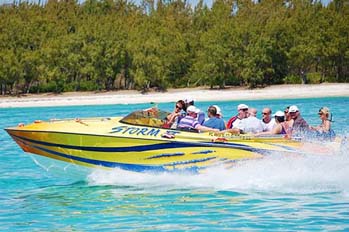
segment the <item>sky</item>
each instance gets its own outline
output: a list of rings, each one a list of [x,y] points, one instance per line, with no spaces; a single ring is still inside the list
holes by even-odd
[[[0,0],[0,4],[11,3],[14,1],[14,0]],[[199,0],[189,0],[189,3],[193,4],[191,5],[196,5]],[[212,5],[212,1],[214,0],[204,0],[207,5],[210,6]],[[325,6],[326,5],[333,0],[322,0],[322,2]],[[24,1],[37,2],[40,0],[21,0]],[[134,2],[138,2],[140,0],[133,0]],[[15,0],[17,2],[20,0]],[[46,0],[42,0],[44,1]]]

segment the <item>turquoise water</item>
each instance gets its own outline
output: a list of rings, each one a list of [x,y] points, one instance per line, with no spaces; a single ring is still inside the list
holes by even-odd
[[[99,170],[70,172],[56,172],[54,166],[47,171],[35,164],[29,155],[23,152],[2,129],[0,133],[0,231],[102,231],[106,230],[145,231],[230,231],[234,230],[263,231],[302,231],[306,230],[329,231],[349,231],[349,155],[347,151],[342,154],[330,154],[326,156],[310,156],[284,157],[276,155],[260,160],[239,163],[233,170],[214,169],[200,175],[178,174],[168,174],[134,173],[118,170],[108,172]],[[149,104],[127,105],[29,108],[16,108],[0,109],[0,128],[16,125],[20,122],[29,123],[36,119],[71,118],[124,115],[134,110],[149,107]],[[321,106],[329,106],[334,115],[333,129],[340,135],[349,135],[349,98],[318,98],[312,99],[244,101],[243,102],[260,110],[265,106],[270,106],[274,110],[283,110],[286,105],[296,104],[301,109],[303,117],[312,125],[319,125],[318,110]],[[236,105],[242,102],[218,102],[226,120],[235,112]],[[161,103],[159,107],[172,111],[173,103]],[[204,111],[212,102],[201,102],[196,105]]]

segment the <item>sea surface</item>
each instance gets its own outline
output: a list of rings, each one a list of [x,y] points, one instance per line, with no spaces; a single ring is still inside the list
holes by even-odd
[[[70,173],[69,168],[64,172],[56,172],[54,166],[50,168],[41,167],[35,163],[35,157],[23,152],[4,130],[0,130],[0,231],[349,231],[349,155],[347,150],[341,153],[324,155],[285,157],[279,155],[269,156],[264,159],[239,163],[231,171],[217,168],[204,174],[169,174],[133,173],[120,170],[107,171],[93,170],[86,170]],[[262,107],[269,106],[275,111],[282,110],[289,105],[296,104],[309,124],[318,125],[320,120],[317,114],[320,107],[328,106],[333,114],[333,128],[339,136],[349,135],[349,98],[330,98],[297,99],[212,102],[197,102],[196,106],[205,111],[212,104],[218,104],[222,109],[225,120],[236,113],[236,106],[241,103],[257,108],[260,119]],[[0,109],[0,128],[4,128],[22,123],[29,123],[36,119],[45,120],[56,118],[77,118],[107,116],[123,116],[134,110],[149,108],[150,104],[52,107],[14,108]],[[175,103],[160,103],[159,108],[171,111]]]

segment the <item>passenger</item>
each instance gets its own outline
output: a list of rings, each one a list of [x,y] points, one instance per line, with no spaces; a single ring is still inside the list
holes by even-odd
[[[223,115],[221,110],[219,106],[215,105],[212,106],[215,107],[217,111],[216,116],[219,118],[223,118]]]
[[[176,102],[175,107],[172,113],[171,113],[165,118],[167,119],[166,126],[163,128],[169,128],[176,129],[177,127],[178,122],[182,113],[181,112],[183,109],[185,104],[183,100],[180,100]]]
[[[199,109],[194,106],[190,105],[187,109],[187,115],[179,121],[177,128],[180,129],[184,129],[184,130],[201,132],[202,131],[211,131],[215,132],[220,131],[217,129],[209,128],[200,124],[197,119],[198,114],[200,111]]]
[[[241,121],[242,124],[241,129],[243,132],[244,133],[259,133],[263,131],[263,126],[260,120],[256,118],[257,112],[258,111],[254,108],[250,108],[248,111],[248,114],[249,116]]]
[[[332,120],[328,118],[333,116],[330,113],[330,112],[329,108],[325,107],[321,107],[323,108],[320,108],[318,113],[321,120],[322,121],[320,125],[315,127],[311,126],[310,125],[310,129],[316,133],[315,135],[316,137],[320,137],[324,139],[330,139],[330,140],[334,139],[335,135],[335,133],[331,128],[331,124]]]
[[[213,105],[208,108],[208,115],[209,119],[204,122],[203,125],[204,126],[211,128],[214,128],[220,130],[220,131],[225,130],[225,123],[222,117],[221,116],[220,108],[217,106],[216,106]],[[218,110],[220,113],[220,114],[218,114]]]
[[[285,135],[288,137],[292,136],[291,135],[291,131],[289,125],[285,120],[285,113],[281,111],[278,111],[273,115],[275,119],[275,124],[272,130],[256,134],[257,135],[263,135],[272,134],[270,135],[278,134]]]
[[[268,131],[272,131],[273,128],[275,124],[275,119],[271,117],[272,111],[270,108],[264,108],[262,112],[262,117],[261,121],[263,126],[263,130],[264,132]]]
[[[289,110],[290,106],[286,107],[286,109],[284,111],[285,117],[285,121],[289,122],[289,120],[290,122],[292,118],[291,117],[289,113]]]
[[[185,103],[185,107],[184,109],[187,113],[187,111],[186,109],[190,106],[194,106],[194,99],[193,99],[189,97],[185,99],[184,101]],[[200,111],[197,115],[197,119],[201,125],[204,123],[205,119],[205,113],[203,112],[199,109]]]
[[[246,118],[248,117],[248,106],[244,104],[239,104],[237,108],[238,112],[238,114],[230,118],[228,122],[227,123],[226,130],[227,132],[236,133],[240,133],[243,128],[243,125],[241,125],[241,121]]]
[[[289,109],[289,113],[291,117],[292,120],[290,124],[292,128],[292,134],[295,135],[303,135],[308,132],[309,132],[309,126],[307,122],[301,117],[298,107],[294,105],[291,105]]]

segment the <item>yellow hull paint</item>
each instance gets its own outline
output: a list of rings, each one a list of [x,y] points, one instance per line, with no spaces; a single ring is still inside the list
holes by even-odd
[[[218,136],[212,133],[195,133],[166,129],[132,125],[121,123],[119,117],[113,118],[103,118],[60,120],[54,120],[46,122],[38,122],[24,126],[20,125],[16,127],[6,129],[8,132],[24,151],[78,165],[90,167],[111,168],[120,168],[133,171],[159,171],[190,170],[197,171],[203,168],[221,164],[228,166],[237,161],[241,160],[261,158],[265,154],[272,152],[287,153],[301,152],[305,145],[297,141],[280,138],[259,138],[251,136]]]

